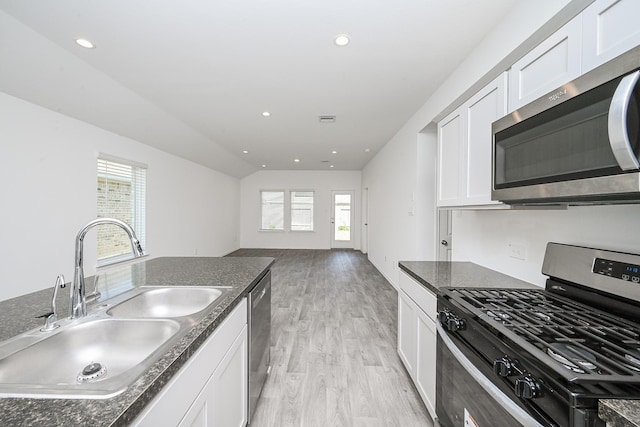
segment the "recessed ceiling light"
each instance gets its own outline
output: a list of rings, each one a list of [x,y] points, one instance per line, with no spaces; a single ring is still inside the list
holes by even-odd
[[[330,168],[334,168],[334,165],[330,165]]]
[[[270,112],[266,111],[264,111],[263,113],[262,111],[262,116],[265,117],[269,117],[271,115]]]
[[[260,166],[262,166],[262,168],[266,168],[267,166],[268,165],[264,164]]]
[[[320,123],[329,124],[335,123],[336,119],[336,116],[334,115],[320,115],[319,117],[319,121]]]
[[[293,162],[299,163],[300,161],[301,160],[297,158],[293,160],[295,161]]]
[[[334,38],[334,42],[337,46],[342,47],[346,46],[349,44],[350,40],[349,36],[345,34],[339,34]]]
[[[369,147],[368,149],[367,147],[364,151],[367,153],[371,152],[370,151]]]
[[[244,150],[242,151],[244,154],[248,154],[250,152],[248,150]]]
[[[330,153],[335,154],[337,154],[337,152],[338,151],[334,150]]]
[[[90,49],[96,48],[95,47],[95,46],[91,41],[81,38],[79,38],[75,40],[78,45],[85,48]]]

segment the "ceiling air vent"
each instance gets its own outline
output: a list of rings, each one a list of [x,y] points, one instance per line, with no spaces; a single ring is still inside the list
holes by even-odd
[[[326,124],[335,123],[336,119],[336,116],[334,115],[320,115],[319,118],[319,122],[322,123]]]

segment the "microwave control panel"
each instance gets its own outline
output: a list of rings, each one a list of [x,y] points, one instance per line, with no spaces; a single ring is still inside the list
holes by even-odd
[[[635,283],[640,283],[640,266],[638,265],[604,259],[600,258],[596,258],[593,265],[593,273],[604,275],[614,278]]]

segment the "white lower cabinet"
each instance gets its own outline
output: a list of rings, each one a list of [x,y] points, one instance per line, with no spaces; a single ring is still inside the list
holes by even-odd
[[[434,320],[429,317],[422,311],[418,309],[417,314],[417,357],[415,381],[416,386],[432,417],[435,418],[436,396],[436,331],[436,326]]]
[[[398,353],[416,387],[432,418],[436,419],[436,328],[435,324],[436,314],[436,296],[403,272],[400,275],[400,289],[398,293]]]
[[[161,425],[182,426],[237,427],[245,426],[247,422],[248,350],[247,317],[246,297],[217,328],[180,370],[165,386],[131,425],[155,427]]]
[[[417,342],[416,338],[417,330],[417,313],[418,309],[414,302],[402,291],[398,291],[398,300],[398,353],[407,370],[413,379],[415,375],[417,355]]]
[[[244,333],[237,337],[233,345],[221,363],[216,369],[211,377],[192,405],[179,425],[181,427],[205,427],[209,426],[234,427],[242,427],[246,425],[247,395],[247,336],[245,327]]]

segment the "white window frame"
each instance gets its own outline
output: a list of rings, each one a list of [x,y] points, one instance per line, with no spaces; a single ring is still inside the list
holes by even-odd
[[[132,220],[128,222],[135,232],[138,239],[146,255],[148,255],[146,244],[146,180],[148,168],[146,164],[141,163],[105,154],[99,153],[96,160],[97,168],[96,180],[100,177],[115,177],[114,180],[122,179],[131,181],[132,189]],[[97,259],[97,266],[102,267],[130,260],[134,258],[132,251],[128,253],[100,258]],[[131,175],[125,175],[118,177],[117,168],[131,168]],[[117,216],[109,214],[105,215],[98,212],[98,216]],[[96,194],[96,204],[97,202],[98,194]]]
[[[287,227],[286,209],[287,203],[287,192],[282,189],[264,189],[259,191],[260,214],[259,221],[259,231],[268,232],[284,232]],[[263,201],[263,193],[282,193],[282,228],[264,228],[263,225],[264,206]]]
[[[293,189],[289,191],[289,210],[288,208],[289,216],[289,231],[297,233],[302,232],[302,233],[315,231],[315,206],[316,202],[315,197],[315,190],[305,189]],[[310,229],[304,230],[293,230],[293,221],[294,193],[311,193],[312,200],[311,207],[311,220]]]

